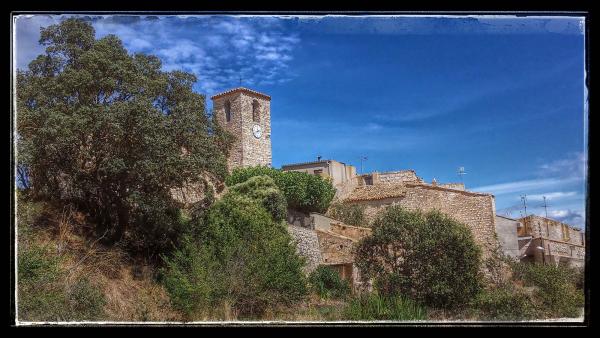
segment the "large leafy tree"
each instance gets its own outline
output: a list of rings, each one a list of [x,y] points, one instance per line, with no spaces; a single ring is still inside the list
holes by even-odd
[[[80,19],[67,19],[58,24],[41,29],[40,43],[46,46],[45,54],[39,56],[29,64],[28,70],[17,72],[18,169],[24,186],[30,190],[32,196],[75,205],[93,217],[99,234],[113,242],[123,239],[128,243],[145,249],[168,242],[181,223],[176,203],[171,197],[171,189],[196,184],[202,186],[209,179],[222,179],[226,173],[227,136],[210,120],[205,111],[205,97],[193,91],[195,75],[179,71],[161,72],[161,62],[155,55],[129,54],[117,36],[111,34],[97,40],[92,25]]]
[[[364,278],[373,278],[379,293],[391,295],[403,294],[427,305],[443,308],[450,308],[466,304],[478,293],[481,287],[481,251],[468,227],[445,215],[438,211],[423,212],[406,210],[398,206],[390,206],[380,212],[372,224],[372,235],[362,239],[356,250],[356,262]]]

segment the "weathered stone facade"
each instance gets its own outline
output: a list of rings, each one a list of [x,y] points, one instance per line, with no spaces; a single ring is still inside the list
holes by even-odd
[[[517,230],[519,227],[520,223],[516,220],[502,216],[496,215],[496,231],[498,238],[499,244],[503,254],[509,257],[516,259],[520,259],[520,253],[518,243],[518,239]]]
[[[584,266],[585,252],[585,242],[583,234],[580,230],[558,221],[534,215],[531,215],[518,220],[524,225],[518,229],[519,237],[519,246],[522,256],[521,261],[533,261],[543,263],[563,264],[580,267]]]
[[[213,111],[217,121],[223,128],[232,134],[236,139],[232,147],[228,161],[229,170],[242,166],[272,166],[271,134],[270,97],[264,94],[245,88],[236,88],[213,96]],[[256,138],[254,129],[257,125],[260,129],[260,136]]]
[[[410,210],[430,211],[436,209],[469,226],[477,243],[483,247],[484,254],[489,254],[491,249],[497,247],[497,242],[495,234],[495,203],[493,195],[452,189],[426,184],[402,183],[398,184],[386,184],[358,187],[343,201],[347,203],[357,203],[365,206],[365,214],[368,220],[373,220],[378,212],[389,205],[398,205]]]

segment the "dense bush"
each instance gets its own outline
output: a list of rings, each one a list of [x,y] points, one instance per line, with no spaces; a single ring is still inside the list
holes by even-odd
[[[171,197],[171,189],[204,182],[206,177],[224,178],[226,171],[227,138],[218,125],[212,123],[205,111],[205,98],[193,90],[195,75],[179,71],[163,72],[158,57],[139,53],[129,54],[118,37],[111,34],[96,40],[93,26],[84,20],[71,18],[41,29],[40,43],[46,47],[46,52],[32,61],[26,71],[17,71],[17,114],[19,186],[27,189],[32,197],[66,204],[71,203],[90,215],[96,227],[97,236],[110,243],[125,239],[143,252],[161,251],[180,233],[177,206]]]
[[[309,275],[309,282],[313,290],[322,298],[345,298],[350,294],[351,290],[349,282],[342,279],[338,273],[331,267],[322,265],[318,267]]]
[[[524,263],[516,263],[513,265],[514,279],[524,282],[525,286],[535,287],[534,296],[538,299],[541,305],[541,310],[544,315],[548,317],[578,317],[584,304],[584,295],[582,290],[577,289],[576,283],[577,270],[560,265],[557,266],[548,264]]]
[[[270,212],[276,222],[282,221],[286,218],[287,210],[287,206],[285,197],[278,188],[273,179],[268,176],[254,176],[243,182],[230,187],[230,192],[233,193],[241,194],[261,202],[265,209]]]
[[[275,220],[272,213],[265,208],[265,201],[279,199],[269,193],[254,191],[250,186],[260,190],[266,186],[257,181],[270,182],[261,178],[249,183],[236,186],[219,201],[213,205],[197,223],[193,237],[188,237],[172,256],[164,257],[163,282],[175,305],[192,317],[209,308],[228,303],[237,314],[243,317],[251,317],[259,315],[267,309],[281,305],[290,306],[302,299],[307,293],[306,278],[302,272],[304,261],[299,257],[283,222]],[[267,185],[267,190],[272,188]]]
[[[344,319],[351,320],[423,320],[427,319],[427,313],[424,307],[409,299],[401,296],[386,296],[374,293],[364,294],[351,300],[343,312]]]
[[[235,168],[225,181],[229,187],[246,181],[250,178],[256,176],[270,176],[285,196],[289,208],[303,212],[318,212],[322,213],[326,211],[335,194],[335,190],[330,181],[319,176],[301,172],[297,172],[291,171],[287,172],[267,167],[259,166],[255,167]]]
[[[362,239],[357,248],[357,264],[365,278],[374,278],[376,288],[384,295],[404,294],[426,305],[443,308],[449,308],[468,303],[479,291],[482,285],[480,274],[481,252],[470,231],[466,226],[436,211],[424,213],[408,211],[396,206],[391,206],[380,212],[372,224],[373,234]]]
[[[540,313],[533,298],[522,289],[516,287],[511,284],[507,284],[500,287],[495,287],[483,290],[477,296],[472,305],[479,313],[480,319],[487,320],[525,320],[539,317]]]
[[[347,204],[336,202],[338,203],[332,203],[328,211],[329,216],[342,222],[346,224],[357,226],[367,226],[367,221],[365,215],[365,206],[360,204]]]

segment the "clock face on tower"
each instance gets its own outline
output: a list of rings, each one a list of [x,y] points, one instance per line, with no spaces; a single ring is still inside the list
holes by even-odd
[[[255,124],[254,126],[253,124],[252,130],[254,137],[259,138],[261,137],[262,133],[262,131],[260,126]]]

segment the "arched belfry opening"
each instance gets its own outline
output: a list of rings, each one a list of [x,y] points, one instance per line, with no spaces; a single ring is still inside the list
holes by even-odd
[[[258,101],[257,100],[253,100],[252,105],[252,112],[253,122],[257,122],[258,124],[260,121],[260,105]]]
[[[229,100],[227,100],[226,102],[225,100],[224,106],[226,122],[230,122],[231,120],[231,104]]]

